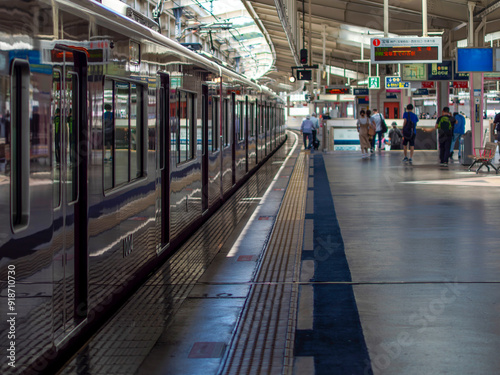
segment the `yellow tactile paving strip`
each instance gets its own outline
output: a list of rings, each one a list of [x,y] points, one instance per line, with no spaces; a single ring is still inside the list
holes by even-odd
[[[232,342],[222,374],[285,374],[291,371],[293,363],[293,348],[296,320],[298,293],[298,287],[305,213],[309,164],[309,152],[301,152],[298,158],[279,212],[270,240],[241,317],[237,331]]]

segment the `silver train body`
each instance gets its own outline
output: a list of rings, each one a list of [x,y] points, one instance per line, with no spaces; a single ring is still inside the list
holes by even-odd
[[[55,361],[70,353],[72,345],[89,330],[93,329],[142,278],[163,260],[261,164],[285,139],[283,106],[270,91],[192,52],[151,30],[90,0],[0,1],[0,274],[1,292],[0,347],[2,355],[1,373],[51,373]]]

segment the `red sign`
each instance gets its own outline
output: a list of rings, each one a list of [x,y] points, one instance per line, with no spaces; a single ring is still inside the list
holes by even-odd
[[[435,82],[433,81],[425,81],[421,82],[422,89],[423,88],[430,89],[435,88]]]
[[[374,39],[373,41],[373,45],[376,47],[378,47],[381,43],[382,42],[378,39]]]
[[[468,88],[468,81],[453,81],[453,88]]]

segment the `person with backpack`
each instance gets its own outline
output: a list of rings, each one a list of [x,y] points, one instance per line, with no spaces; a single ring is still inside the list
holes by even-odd
[[[406,111],[403,116],[403,129],[402,133],[403,137],[403,143],[404,157],[403,162],[407,162],[412,165],[415,144],[416,134],[416,127],[419,120],[417,115],[413,111],[413,106],[411,103],[406,106]],[[408,143],[410,150],[410,158],[407,157]]]
[[[444,107],[442,114],[437,120],[435,125],[435,129],[438,129],[439,151],[441,166],[446,167],[448,166],[448,160],[450,153],[451,142],[453,138],[454,130],[454,125],[456,122],[455,118],[451,115],[449,111],[449,107]]]
[[[384,128],[385,120],[381,113],[379,113],[377,109],[373,109],[373,114],[371,117],[371,121],[374,126],[375,126],[376,130],[376,135],[378,138],[378,151],[381,151],[382,147],[382,142],[383,134],[388,131],[386,125],[385,127],[385,131]],[[375,149],[375,136],[374,136],[371,141],[371,151],[372,153]]]
[[[460,140],[462,136],[465,132],[465,117],[457,112],[453,112],[453,117],[455,118],[456,122],[454,126],[454,131],[450,149],[450,159],[453,160],[454,147],[458,139],[459,143],[460,146]],[[459,156],[458,154],[459,160],[461,156],[460,153],[460,147],[459,149]]]
[[[397,128],[397,124],[394,120],[391,125],[392,125],[392,129],[389,132],[388,137],[390,140],[390,149],[393,150],[400,150],[403,137],[401,131]]]

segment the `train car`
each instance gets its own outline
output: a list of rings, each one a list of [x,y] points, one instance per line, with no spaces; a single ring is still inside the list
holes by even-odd
[[[188,50],[151,29],[92,0],[24,0],[14,2],[0,1],[0,270],[1,296],[0,347],[7,360],[2,361],[1,373],[51,373],[61,358],[67,358],[79,341],[83,340],[101,324],[151,270],[157,267],[215,210],[285,141],[283,105],[273,93],[250,80]]]

